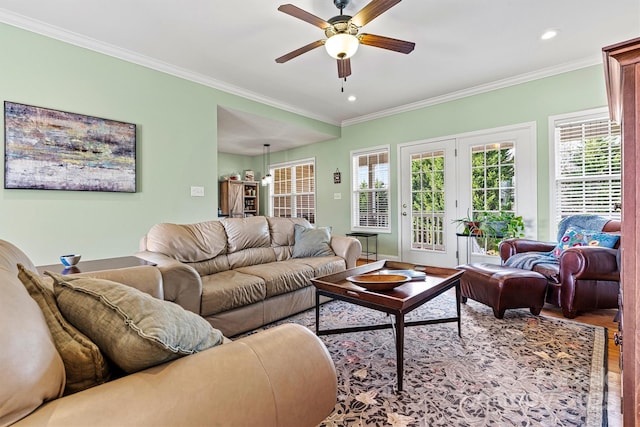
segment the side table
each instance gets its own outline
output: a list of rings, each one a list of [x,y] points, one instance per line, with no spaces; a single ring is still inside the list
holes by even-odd
[[[67,268],[65,268],[61,263],[41,266],[36,266],[39,275],[43,275],[45,271],[50,271],[62,274],[71,274],[107,270],[131,267],[147,265],[155,266],[156,264],[134,256],[125,256],[123,257],[119,257],[93,260],[81,261],[75,266]]]
[[[376,257],[372,260],[377,262],[378,258],[378,233],[364,232],[351,232],[346,234],[346,236],[358,238],[358,240],[363,239],[361,242],[363,249],[362,255],[366,255],[366,262],[369,263],[369,257]],[[370,248],[369,241],[372,239],[375,246],[372,248]]]

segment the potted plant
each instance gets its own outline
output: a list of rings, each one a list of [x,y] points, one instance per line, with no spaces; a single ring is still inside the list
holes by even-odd
[[[481,221],[473,218],[468,209],[465,217],[453,220],[452,222],[463,226],[462,235],[479,235],[483,234],[482,225]]]
[[[473,235],[494,238],[503,238],[524,237],[524,222],[522,216],[516,215],[512,212],[502,211],[496,213],[490,212],[479,212],[473,217],[468,210],[465,217],[453,220],[453,222],[464,226],[462,234],[467,235]]]
[[[495,238],[507,238],[524,237],[524,222],[523,217],[507,211],[501,211],[496,213],[487,212],[482,214],[481,225],[482,234]]]

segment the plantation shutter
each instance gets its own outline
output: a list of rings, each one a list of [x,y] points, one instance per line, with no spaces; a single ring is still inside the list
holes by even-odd
[[[365,153],[353,155],[353,199],[352,228],[389,229],[389,154],[387,148],[380,150],[372,151]]]
[[[315,179],[314,166],[311,162],[306,164],[299,165],[294,168],[295,192],[294,206],[295,204],[296,217],[302,217],[307,219],[311,224],[315,223]]]
[[[621,201],[621,137],[620,126],[603,117],[557,124],[555,129],[556,149],[556,222],[564,217],[577,214],[590,213],[616,219],[620,219],[620,213],[615,210]]]
[[[273,189],[271,198],[272,206],[272,215],[278,217],[299,217],[307,219],[311,224],[315,223],[315,160],[306,160],[273,166],[274,178]]]

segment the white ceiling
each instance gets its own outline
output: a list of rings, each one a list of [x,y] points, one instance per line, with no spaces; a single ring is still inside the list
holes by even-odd
[[[340,13],[331,0],[257,0],[228,1],[212,0],[102,0],[0,0],[0,21],[112,55],[313,118],[339,125],[349,124],[458,96],[600,63],[602,47],[640,36],[640,0],[404,0],[366,25],[361,31],[416,42],[415,50],[407,55],[363,45],[351,60],[353,74],[343,83],[337,76],[336,62],[320,47],[283,64],[276,64],[275,58],[324,37],[322,29],[277,11],[279,5],[289,2],[325,20]],[[249,146],[261,150],[262,143],[282,137],[282,123],[267,123],[260,117],[252,135],[244,135],[243,122],[251,116],[227,110],[242,126],[221,123],[220,151],[246,153]],[[329,138],[312,132],[280,144],[284,149],[291,144],[307,143]],[[353,15],[370,0],[352,0],[344,14]],[[558,29],[559,35],[554,40],[540,41],[540,34],[550,28]],[[347,95],[357,96],[357,102],[347,102]]]

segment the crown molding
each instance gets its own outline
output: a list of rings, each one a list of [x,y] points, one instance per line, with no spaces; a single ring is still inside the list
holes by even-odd
[[[517,76],[462,90],[361,116],[340,122],[328,117],[321,116],[313,112],[297,108],[292,106],[216,79],[128,50],[36,20],[0,8],[0,22],[83,48],[113,57],[170,75],[200,84],[289,112],[337,126],[344,127],[386,117],[468,97],[575,70],[602,63],[602,59],[599,55],[568,63],[527,73]]]
[[[54,39],[83,48],[113,57],[170,75],[200,84],[289,112],[337,126],[341,126],[339,122],[333,119],[319,115],[311,111],[303,110],[228,83],[149,57],[133,51],[124,49],[107,43],[36,20],[0,8],[0,22]]]
[[[516,85],[584,68],[595,65],[602,64],[602,58],[600,54],[595,56],[531,72],[462,90],[404,105],[380,111],[370,114],[342,121],[341,126],[348,126],[394,115],[444,103]]]

